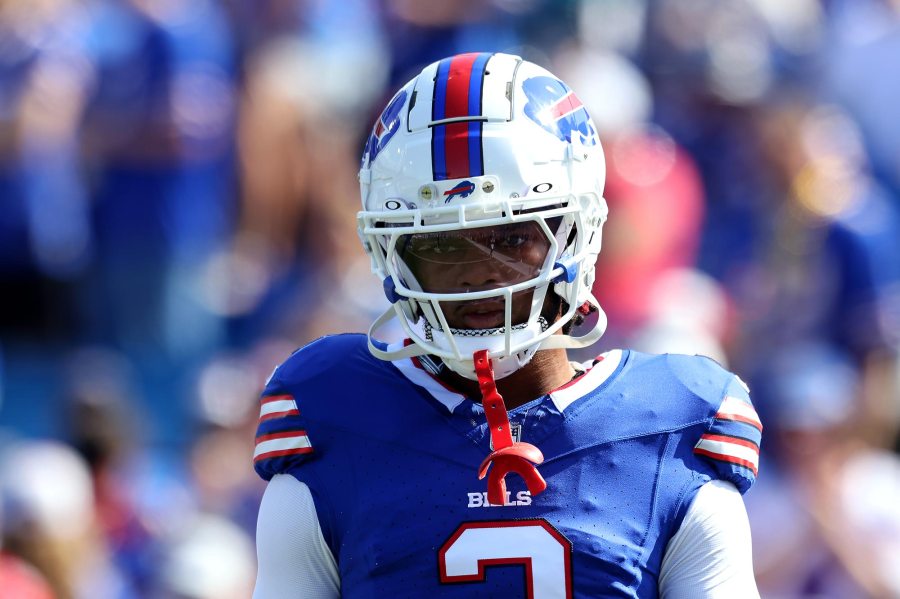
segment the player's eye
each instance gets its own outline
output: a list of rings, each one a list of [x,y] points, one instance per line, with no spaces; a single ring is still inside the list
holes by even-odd
[[[522,224],[498,232],[499,234],[492,241],[492,248],[500,250],[521,250],[531,247],[536,244],[540,244],[545,238],[542,232],[532,224]]]
[[[516,249],[523,246],[532,240],[528,235],[520,233],[511,233],[504,236],[498,240],[493,244],[496,247],[503,249]]]

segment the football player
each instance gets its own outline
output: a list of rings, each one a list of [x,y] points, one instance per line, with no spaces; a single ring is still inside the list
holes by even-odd
[[[259,514],[257,599],[357,597],[527,597],[537,599],[584,597],[758,597],[752,572],[748,521],[741,496],[756,479],[761,426],[742,381],[707,358],[613,350],[583,364],[570,363],[565,349],[588,346],[602,335],[607,321],[591,292],[607,207],[602,195],[606,169],[597,131],[577,96],[546,69],[512,55],[475,53],[453,56],[428,66],[394,96],[375,125],[365,147],[359,175],[363,208],[358,217],[358,232],[391,305],[366,334],[323,337],[296,352],[274,372],[263,393],[255,454],[255,470],[269,482]],[[398,322],[407,339],[391,345],[380,340],[389,321]]]

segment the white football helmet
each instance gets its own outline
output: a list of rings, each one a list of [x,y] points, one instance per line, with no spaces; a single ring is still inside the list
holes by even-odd
[[[496,378],[505,377],[528,363],[538,349],[583,347],[597,341],[606,328],[606,318],[591,292],[607,206],[602,194],[605,178],[605,162],[594,124],[574,93],[561,81],[538,65],[507,54],[473,53],[454,56],[431,64],[395,94],[376,123],[366,145],[359,175],[363,209],[358,215],[358,233],[392,305],[369,329],[369,348],[375,356],[388,360],[427,354],[438,357],[455,372],[475,380],[473,352],[488,349]],[[396,316],[412,343],[392,350],[376,339],[377,331]],[[588,332],[576,338],[561,331],[580,312],[597,311],[598,321]],[[450,317],[461,306],[471,306],[458,317]]]

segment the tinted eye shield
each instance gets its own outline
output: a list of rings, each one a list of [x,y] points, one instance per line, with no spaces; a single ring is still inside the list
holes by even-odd
[[[429,233],[420,233],[400,236],[396,245],[397,254],[404,261],[418,261],[423,263],[452,265],[471,264],[497,259],[505,263],[529,258],[534,252],[546,253],[550,242],[534,221],[474,229]]]
[[[496,297],[532,289],[537,285],[548,283],[560,247],[554,235],[563,217],[553,217],[546,222],[539,218],[528,218],[487,227],[456,228],[434,231],[422,230],[407,234],[393,234],[387,242],[386,261],[402,295],[415,299],[459,301]]]

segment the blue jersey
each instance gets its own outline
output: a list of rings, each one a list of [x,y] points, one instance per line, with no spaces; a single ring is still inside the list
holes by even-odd
[[[485,481],[477,479],[478,466],[492,450],[482,405],[443,386],[417,358],[386,362],[371,357],[362,334],[325,337],[301,349],[277,369],[264,390],[255,456],[255,469],[266,480],[279,473],[288,473],[309,486],[325,540],[337,560],[343,598],[402,597],[655,597],[663,553],[700,487],[712,479],[725,479],[744,492],[755,480],[761,427],[741,381],[708,358],[671,355],[654,356],[628,351],[608,352],[574,382],[508,412],[514,436],[539,447],[546,459],[538,468],[548,484],[547,491],[532,497],[516,474],[508,476],[506,505],[488,504]]]

